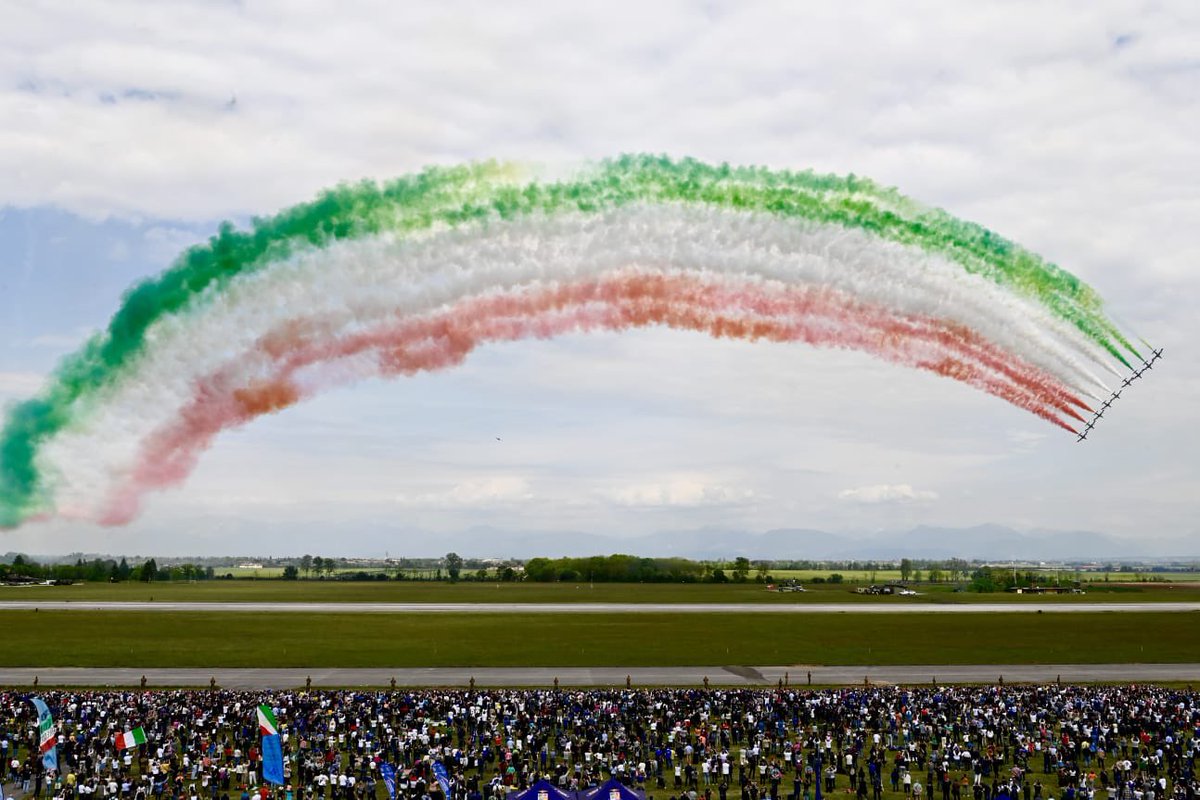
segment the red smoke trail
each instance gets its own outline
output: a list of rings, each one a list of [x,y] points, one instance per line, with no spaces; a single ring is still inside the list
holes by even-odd
[[[620,330],[658,325],[736,339],[794,342],[862,350],[892,362],[923,369],[970,384],[1070,431],[1058,412],[1082,420],[1074,408],[1087,406],[1048,374],[1008,354],[967,329],[930,317],[899,317],[883,307],[862,303],[830,288],[805,288],[752,280],[733,285],[727,278],[627,273],[592,281],[530,288],[517,292],[466,299],[430,315],[393,321],[362,332],[332,338],[319,320],[296,320],[280,326],[260,342],[259,353],[266,358],[267,374],[247,384],[238,361],[200,381],[193,398],[174,424],[148,438],[133,474],[111,499],[105,524],[123,524],[135,515],[142,492],[183,481],[212,439],[222,430],[294,404],[307,395],[296,380],[299,371],[373,353],[372,373],[394,375],[442,369],[461,363],[479,344],[600,330]]]

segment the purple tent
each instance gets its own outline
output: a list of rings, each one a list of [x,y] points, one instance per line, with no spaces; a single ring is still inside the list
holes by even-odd
[[[509,794],[506,800],[576,800],[574,792],[564,791],[547,780],[543,779],[534,783],[527,789]]]
[[[626,786],[614,778],[593,789],[580,792],[580,800],[646,800],[645,793]]]

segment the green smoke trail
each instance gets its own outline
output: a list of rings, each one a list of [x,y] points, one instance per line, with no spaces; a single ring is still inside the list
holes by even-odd
[[[38,446],[86,415],[94,392],[133,370],[152,324],[165,316],[199,309],[230,281],[304,250],[382,232],[400,235],[535,214],[592,213],[637,203],[696,203],[862,229],[885,239],[942,255],[969,271],[1041,303],[1128,366],[1123,350],[1137,355],[1137,351],[1103,314],[1100,296],[1074,276],[985,228],[924,206],[865,178],[720,165],[648,155],[628,155],[606,161],[569,181],[515,183],[512,168],[492,162],[449,168],[433,168],[380,185],[370,182],[341,186],[269,218],[255,220],[246,232],[225,223],[207,244],[188,249],[165,273],[132,287],[106,329],[60,365],[45,392],[13,408],[0,434],[0,527],[13,527],[31,515],[50,510],[46,476],[39,475],[36,461]]]

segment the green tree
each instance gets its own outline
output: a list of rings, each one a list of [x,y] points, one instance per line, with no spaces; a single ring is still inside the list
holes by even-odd
[[[903,558],[900,563],[901,580],[905,582],[909,581],[913,571],[913,565],[911,559],[907,558]]]
[[[737,557],[732,570],[735,582],[746,582],[751,565],[747,557]]]
[[[459,578],[463,564],[463,560],[456,552],[448,552],[444,558],[445,565],[451,582],[457,582]]]
[[[995,572],[989,567],[983,567],[973,573],[971,582],[968,588],[971,592],[988,593],[999,591],[1002,588],[996,578]]]
[[[155,559],[151,558],[142,564],[139,577],[141,581],[149,583],[155,581],[158,575],[158,568]]]
[[[283,568],[282,579],[285,580],[297,580],[299,571],[295,565],[288,565]]]
[[[306,578],[310,575],[313,565],[313,556],[306,554],[301,557],[300,567],[303,571]]]

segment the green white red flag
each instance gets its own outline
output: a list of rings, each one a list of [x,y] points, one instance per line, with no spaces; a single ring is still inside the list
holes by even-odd
[[[263,704],[258,707],[258,720],[261,734],[265,736],[278,734],[278,724],[270,706]]]
[[[132,730],[119,733],[115,736],[115,745],[118,750],[122,750],[146,743],[147,739],[143,728],[140,726]]]

